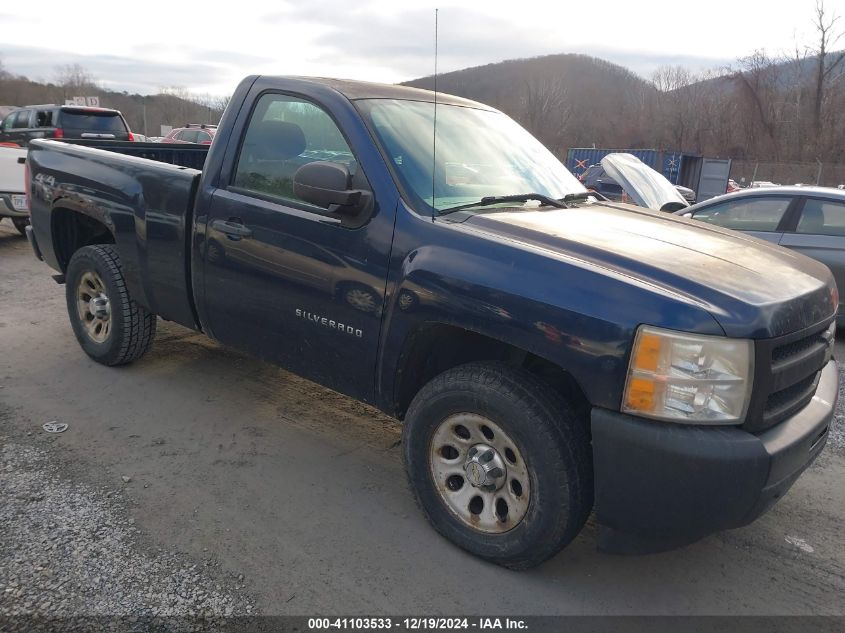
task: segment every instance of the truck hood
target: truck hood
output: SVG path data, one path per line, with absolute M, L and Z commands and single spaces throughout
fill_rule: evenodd
M 683 301 L 696 304 L 710 313 L 728 336 L 758 338 L 780 336 L 818 323 L 832 316 L 839 300 L 831 272 L 822 264 L 804 256 L 746 235 L 667 214 L 622 204 L 598 203 L 568 209 L 508 211 L 471 215 L 463 226 L 499 239 L 506 239 L 550 257 L 555 257 L 580 265 L 600 268 Z

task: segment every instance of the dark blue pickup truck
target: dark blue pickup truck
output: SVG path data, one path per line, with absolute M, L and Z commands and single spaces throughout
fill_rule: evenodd
M 837 368 L 832 356 L 837 291 L 829 270 L 815 261 L 737 233 L 632 206 L 595 200 L 552 154 L 507 116 L 479 103 L 410 88 L 331 80 L 252 76 L 239 84 L 209 149 L 35 140 L 28 159 L 33 249 L 64 281 L 71 324 L 85 353 L 107 366 L 128 363 L 142 357 L 153 341 L 157 317 L 192 328 L 403 419 L 403 453 L 411 488 L 432 526 L 460 547 L 510 568 L 525 568 L 547 560 L 575 537 L 595 507 L 601 547 L 610 551 L 654 551 L 682 545 L 718 530 L 746 525 L 776 502 L 823 449 L 838 392 Z

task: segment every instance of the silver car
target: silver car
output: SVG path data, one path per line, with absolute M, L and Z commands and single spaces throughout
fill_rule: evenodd
M 717 197 L 676 212 L 676 214 L 740 231 L 796 251 L 822 262 L 830 268 L 840 289 L 845 288 L 845 191 L 831 188 L 783 186 L 770 188 L 756 188 Z M 845 325 L 845 309 L 840 298 L 838 325 Z

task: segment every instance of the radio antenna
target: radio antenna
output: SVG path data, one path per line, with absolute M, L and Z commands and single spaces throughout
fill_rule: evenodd
M 435 7 L 435 39 L 434 62 L 434 88 L 433 121 L 432 154 L 432 196 L 431 200 L 432 212 L 432 222 L 434 222 L 437 211 L 435 204 L 435 188 L 436 166 L 436 136 L 437 114 L 437 81 L 438 69 L 437 65 L 438 59 L 438 17 L 439 9 Z

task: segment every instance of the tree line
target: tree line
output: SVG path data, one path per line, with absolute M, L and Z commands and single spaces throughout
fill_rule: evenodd
M 759 49 L 729 67 L 699 73 L 679 65 L 659 67 L 648 80 L 618 65 L 585 55 L 567 54 L 507 61 L 439 75 L 438 89 L 490 104 L 511 115 L 563 159 L 570 147 L 651 148 L 731 158 L 738 162 L 799 163 L 811 165 L 804 173 L 814 172 L 816 163 L 840 165 L 825 172 L 834 180 L 845 178 L 845 50 L 841 50 L 844 32 L 841 17 L 818 0 L 809 21 L 813 27 L 811 40 L 775 55 Z M 158 94 L 145 96 L 103 90 L 85 69 L 77 65 L 57 67 L 54 80 L 44 85 L 5 71 L 0 62 L 0 104 L 60 103 L 76 95 L 100 95 L 101 105 L 121 110 L 134 131 L 158 136 L 160 125 L 181 126 L 188 122 L 217 123 L 229 99 L 191 93 L 183 87 L 162 88 Z M 432 89 L 432 76 L 406 83 Z M 792 178 L 787 168 L 783 178 Z
M 697 74 L 678 66 L 659 68 L 652 78 L 655 91 L 652 104 L 659 123 L 652 128 L 656 137 L 664 144 L 707 154 L 718 154 L 740 159 L 753 159 L 777 162 L 845 162 L 845 51 L 834 52 L 835 47 L 842 44 L 843 31 L 839 23 L 841 16 L 829 11 L 822 0 L 818 0 L 812 18 L 816 41 L 804 45 L 796 43 L 792 51 L 773 55 L 761 49 L 739 60 L 734 67 Z
M 729 66 L 699 73 L 679 65 L 661 66 L 647 80 L 618 65 L 583 55 L 567 54 L 515 60 L 443 74 L 436 80 L 439 90 L 487 103 L 511 115 L 562 159 L 571 147 L 628 148 L 650 148 L 734 159 L 752 166 L 758 161 L 770 163 L 812 163 L 807 170 L 799 170 L 804 178 L 816 173 L 816 162 L 845 164 L 845 51 L 834 52 L 844 44 L 841 17 L 827 9 L 823 0 L 818 1 L 809 20 L 813 27 L 812 42 L 796 43 L 791 51 L 772 54 L 759 50 Z M 845 175 L 845 166 L 825 170 L 830 184 L 838 184 Z M 433 89 L 433 77 L 425 77 L 406 84 Z M 784 180 L 791 178 L 789 168 L 782 170 Z
M 178 86 L 162 87 L 157 95 L 143 95 L 105 90 L 85 68 L 77 64 L 56 67 L 52 81 L 43 84 L 7 71 L 0 60 L 0 105 L 20 106 L 42 104 L 64 104 L 66 100 L 79 96 L 99 96 L 100 106 L 121 110 L 132 131 L 149 136 L 159 136 L 162 124 L 180 128 L 188 123 L 204 123 L 217 124 L 230 98 L 191 93 L 187 88 Z

